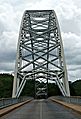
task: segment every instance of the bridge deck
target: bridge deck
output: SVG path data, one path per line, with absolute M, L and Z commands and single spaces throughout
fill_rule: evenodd
M 62 118 L 67 119 L 81 119 L 81 115 L 78 114 L 74 112 L 70 109 L 68 109 L 61 105 L 56 103 L 49 100 L 45 100 L 41 99 L 42 100 L 34 100 L 31 102 L 20 107 L 21 108 L 16 109 L 8 114 L 7 114 L 4 116 L 0 118 L 1 119 L 64 119 Z

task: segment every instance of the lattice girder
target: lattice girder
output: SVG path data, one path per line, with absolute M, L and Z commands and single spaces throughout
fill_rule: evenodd
M 55 81 L 59 87 L 61 91 L 64 96 L 70 96 L 68 81 L 66 67 L 64 56 L 63 46 L 61 37 L 58 23 L 56 15 L 54 11 L 52 10 L 30 10 L 28 11 L 26 10 L 23 16 L 21 25 L 18 43 L 17 49 L 17 53 L 16 64 L 13 88 L 13 97 L 19 97 L 23 89 L 27 79 L 33 79 L 35 82 L 35 97 L 43 95 L 47 96 L 48 92 L 48 81 Z

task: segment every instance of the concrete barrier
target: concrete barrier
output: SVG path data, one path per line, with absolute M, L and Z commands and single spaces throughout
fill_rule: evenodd
M 73 110 L 74 111 L 78 112 L 77 113 L 81 114 L 81 106 L 79 105 L 69 103 L 61 101 L 56 99 L 50 98 L 51 100 L 66 107 Z
M 5 115 L 6 114 L 19 107 L 27 103 L 28 103 L 34 99 L 31 99 L 17 104 L 15 104 L 14 105 L 1 109 L 0 110 L 0 117 Z

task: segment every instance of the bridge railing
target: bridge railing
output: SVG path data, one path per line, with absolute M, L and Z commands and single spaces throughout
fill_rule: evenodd
M 0 99 L 0 109 L 1 109 L 8 106 L 22 102 L 33 98 L 29 97 L 21 97 L 19 98 L 4 98 Z
M 66 103 L 71 103 L 81 105 L 81 97 L 77 96 L 66 97 L 60 96 L 54 96 L 53 98 L 57 99 L 61 101 L 68 102 Z

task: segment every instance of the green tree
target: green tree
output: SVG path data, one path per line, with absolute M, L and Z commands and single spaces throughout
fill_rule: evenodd
M 0 74 L 0 98 L 7 98 L 12 96 L 12 90 L 13 80 L 13 76 L 9 74 Z

